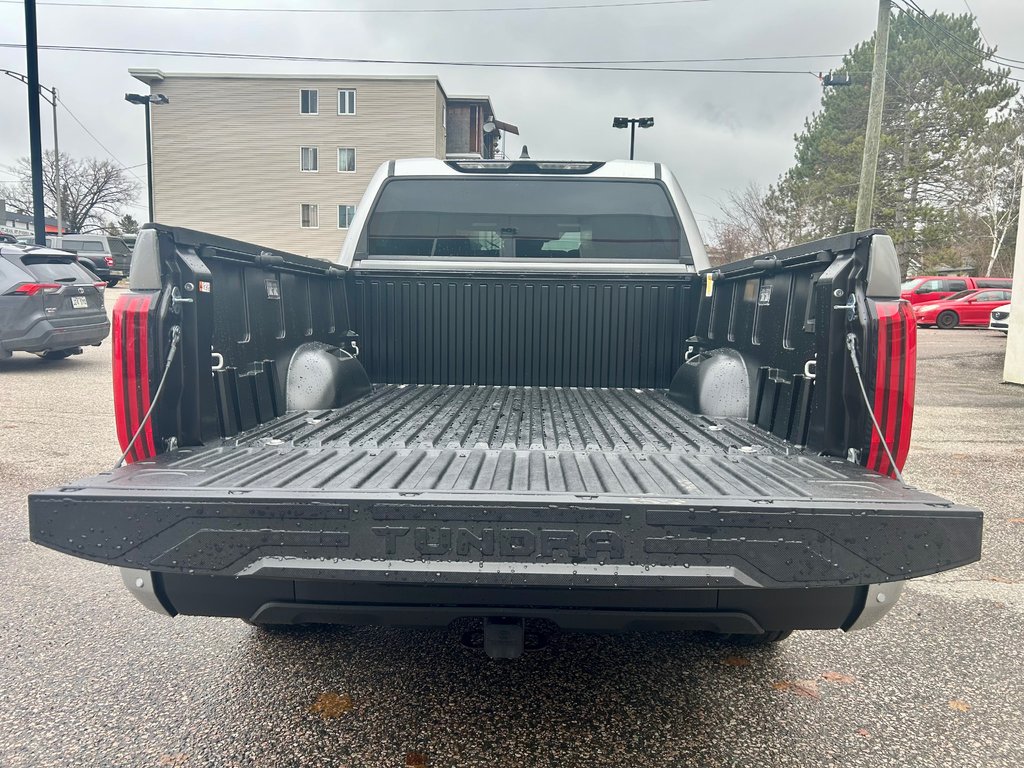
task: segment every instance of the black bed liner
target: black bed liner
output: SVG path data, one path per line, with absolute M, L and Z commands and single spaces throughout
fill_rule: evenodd
M 378 385 L 370 395 L 340 410 L 294 412 L 219 444 L 180 452 L 95 479 L 89 485 L 138 489 L 199 489 L 241 491 L 268 489 L 309 492 L 372 491 L 423 491 L 557 493 L 616 496 L 875 499 L 904 500 L 907 491 L 900 485 L 843 461 L 811 455 L 741 419 L 715 419 L 694 415 L 671 400 L 665 390 L 558 388 L 494 386 Z
M 29 497 L 31 539 L 59 550 L 104 563 L 169 573 L 426 584 L 622 587 L 727 587 L 856 586 L 919 576 L 976 560 L 980 544 L 980 513 L 908 487 L 849 462 L 807 453 L 740 420 L 695 417 L 661 391 L 595 389 L 388 385 L 347 407 L 330 411 L 292 413 L 219 444 L 178 451 Z

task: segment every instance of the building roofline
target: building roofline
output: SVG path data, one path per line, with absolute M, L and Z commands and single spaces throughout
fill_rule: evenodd
M 266 80 L 349 80 L 412 81 L 434 81 L 445 92 L 438 75 L 377 75 L 329 74 L 253 73 L 207 72 L 165 72 L 159 69 L 147 68 L 129 68 L 128 73 L 136 79 L 149 85 L 173 78 L 215 79 Z

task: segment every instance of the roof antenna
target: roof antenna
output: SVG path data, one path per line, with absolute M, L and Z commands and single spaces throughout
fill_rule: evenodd
M 519 160 L 526 160 L 531 159 L 528 150 L 527 145 L 524 144 L 522 148 L 521 154 Z

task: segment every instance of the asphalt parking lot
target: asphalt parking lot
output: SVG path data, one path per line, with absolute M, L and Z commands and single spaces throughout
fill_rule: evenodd
M 775 650 L 751 652 L 689 635 L 552 635 L 548 646 L 513 662 L 494 662 L 460 645 L 458 631 L 320 628 L 265 634 L 235 620 L 161 617 L 146 611 L 126 593 L 115 570 L 60 555 L 27 542 L 26 494 L 106 469 L 118 455 L 112 410 L 109 343 L 59 363 L 19 354 L 0 367 L 0 766 L 598 766 L 1024 766 L 1024 389 L 1000 384 L 1004 336 L 985 330 L 921 331 L 914 441 L 905 476 L 914 485 L 986 511 L 984 560 L 972 566 L 910 583 L 899 605 L 882 624 L 860 633 L 798 633 Z

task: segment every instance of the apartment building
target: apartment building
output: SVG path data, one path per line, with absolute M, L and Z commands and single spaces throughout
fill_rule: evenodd
M 377 166 L 391 159 L 474 151 L 469 147 L 494 148 L 501 130 L 516 132 L 514 125 L 474 120 L 471 133 L 460 126 L 460 140 L 450 145 L 446 129 L 450 107 L 461 117 L 469 106 L 448 97 L 437 76 L 374 77 L 370 76 L 165 73 L 158 70 L 131 69 L 129 73 L 168 100 L 151 108 L 155 219 L 162 223 L 199 229 L 315 257 L 336 259 L 355 209 Z M 474 106 L 486 97 L 471 97 Z

